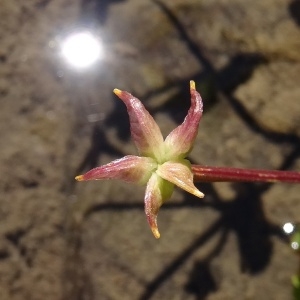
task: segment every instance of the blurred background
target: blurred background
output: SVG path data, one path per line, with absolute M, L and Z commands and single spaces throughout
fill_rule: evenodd
M 168 299 L 292 299 L 291 277 L 297 270 L 299 260 L 292 252 L 281 227 L 287 222 L 299 222 L 300 200 L 300 186 L 288 184 L 197 184 L 206 197 L 200 200 L 178 189 L 160 211 L 158 219 L 161 238 L 156 240 L 149 229 L 143 209 L 144 188 L 113 181 L 75 183 L 74 177 L 92 168 L 136 151 L 130 139 L 128 118 L 124 104 L 113 95 L 112 88 L 127 90 L 142 100 L 166 135 L 183 120 L 189 106 L 189 80 L 193 79 L 204 100 L 204 114 L 195 146 L 189 157 L 194 164 L 254 168 L 300 170 L 300 1 L 269 0 L 44 0 L 1 0 L 0 9 L 0 168 L 2 173 L 0 183 L 0 300 L 21 299 L 31 300 Z

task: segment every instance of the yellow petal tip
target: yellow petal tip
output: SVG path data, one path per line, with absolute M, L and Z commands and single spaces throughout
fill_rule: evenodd
M 76 176 L 75 179 L 75 180 L 79 181 L 83 181 L 84 180 L 83 177 L 85 176 L 82 175 L 78 175 L 80 176 Z
M 195 90 L 195 81 L 191 80 L 190 83 L 190 88 L 191 90 Z
M 115 95 L 116 94 L 118 96 L 120 96 L 122 92 L 121 90 L 115 88 L 113 91 Z
M 200 198 L 203 198 L 204 196 L 204 194 L 198 190 L 195 190 L 193 193 L 194 195 Z
M 151 228 L 153 234 L 156 239 L 159 239 L 160 238 L 160 234 L 157 228 Z

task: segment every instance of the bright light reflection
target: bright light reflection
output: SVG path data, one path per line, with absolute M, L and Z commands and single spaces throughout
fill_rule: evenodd
M 297 250 L 299 249 L 299 243 L 295 242 L 292 242 L 291 245 L 292 249 Z
M 73 33 L 67 37 L 63 42 L 61 46 L 61 51 L 63 56 L 69 64 L 77 68 L 85 68 L 90 66 L 95 63 L 98 59 L 102 57 L 103 53 L 103 49 L 100 40 L 94 36 L 91 32 L 84 31 L 82 32 Z
M 283 229 L 286 234 L 291 234 L 294 230 L 295 227 L 292 223 L 288 222 L 283 225 Z

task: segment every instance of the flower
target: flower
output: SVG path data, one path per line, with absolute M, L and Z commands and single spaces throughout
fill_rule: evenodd
M 190 162 L 185 158 L 191 150 L 198 131 L 198 127 L 203 111 L 203 103 L 200 95 L 195 89 L 195 82 L 190 80 L 191 105 L 187 115 L 182 124 L 173 130 L 164 140 L 161 132 L 157 124 L 141 102 L 141 101 L 127 92 L 118 89 L 114 89 L 114 93 L 123 101 L 127 108 L 130 120 L 131 134 L 137 148 L 140 156 L 129 155 L 111 162 L 105 165 L 93 169 L 82 175 L 77 176 L 75 179 L 79 181 L 110 179 L 120 179 L 128 182 L 137 183 L 143 185 L 147 183 L 144 202 L 145 204 L 145 211 L 149 225 L 156 239 L 160 237 L 157 224 L 157 217 L 159 209 L 163 203 L 170 198 L 175 185 L 192 194 L 200 198 L 204 198 L 204 194 L 197 189 L 193 182 L 193 175 Z

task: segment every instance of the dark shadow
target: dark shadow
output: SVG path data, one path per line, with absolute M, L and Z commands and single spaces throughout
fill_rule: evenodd
M 84 25 L 89 27 L 94 25 L 96 24 L 100 24 L 100 25 L 104 24 L 107 18 L 108 14 L 109 6 L 113 4 L 125 1 L 127 0 L 81 0 L 81 21 Z
M 197 300 L 204 300 L 209 294 L 218 291 L 218 284 L 213 273 L 211 272 L 211 268 L 210 264 L 213 259 L 220 254 L 227 239 L 229 231 L 223 227 L 219 240 L 214 249 L 204 258 L 200 261 L 195 262 L 194 267 L 190 274 L 187 284 L 185 286 L 186 291 L 190 293 L 195 295 Z
M 294 144 L 295 146 L 300 143 L 300 139 L 297 135 L 293 134 L 286 134 L 267 129 L 264 128 L 260 126 L 256 119 L 251 115 L 240 101 L 236 98 L 230 94 L 224 94 L 219 96 L 224 97 L 231 105 L 234 110 L 237 114 L 248 126 L 252 131 L 264 136 L 265 138 L 274 143 L 279 143 L 277 144 L 286 143 Z
M 183 25 L 177 17 L 168 6 L 161 1 L 157 0 L 152 0 L 152 2 L 156 4 L 167 17 L 177 31 L 180 37 L 186 44 L 192 55 L 194 55 L 206 71 L 207 72 L 214 73 L 213 67 L 199 49 L 200 49 L 200 45 L 198 43 L 194 42 L 192 38 L 191 38 Z
M 251 274 L 255 274 L 263 271 L 270 261 L 273 247 L 271 237 L 276 236 L 281 239 L 286 244 L 288 241 L 280 226 L 270 223 L 267 219 L 264 213 L 263 203 L 261 198 L 264 192 L 270 188 L 273 184 L 251 183 L 237 183 L 233 185 L 237 193 L 236 197 L 230 201 L 225 202 L 220 198 L 211 184 L 206 183 L 201 185 L 201 191 L 209 195 L 214 195 L 208 205 L 221 213 L 223 217 L 222 227 L 229 231 L 232 231 L 236 234 L 239 248 L 241 266 L 241 270 Z
M 157 0 L 152 0 L 165 14 L 173 25 L 177 30 L 184 43 L 188 46 L 192 55 L 199 61 L 199 64 L 205 69 L 199 74 L 195 74 L 193 78 L 197 81 L 209 76 L 215 80 L 215 86 L 218 91 L 217 93 L 218 97 L 222 97 L 229 102 L 236 112 L 239 117 L 254 131 L 263 135 L 274 142 L 286 142 L 294 144 L 299 144 L 300 138 L 292 134 L 288 135 L 279 133 L 264 129 L 259 125 L 255 119 L 236 98 L 231 95 L 237 87 L 242 83 L 248 80 L 257 66 L 267 63 L 266 57 L 258 53 L 242 53 L 235 55 L 227 66 L 218 72 L 214 68 L 208 59 L 202 53 L 200 45 L 194 42 L 187 32 L 185 28 L 175 14 L 171 10 L 170 8 L 161 1 Z
M 206 262 L 200 261 L 196 262 L 195 262 L 193 270 L 191 272 L 189 280 L 185 287 L 186 291 L 190 293 L 195 295 L 197 300 L 203 300 L 211 293 L 215 292 L 217 289 L 217 283 L 210 269 L 210 265 Z
M 107 117 L 104 122 L 105 127 L 112 127 L 116 129 L 117 131 L 118 138 L 123 141 L 127 141 L 130 140 L 131 133 L 130 132 L 130 128 L 129 117 L 127 112 L 126 107 L 123 102 L 118 99 L 116 95 L 112 100 L 114 100 L 114 106 L 112 111 Z
M 178 255 L 178 257 L 173 260 L 172 263 L 165 267 L 164 268 L 161 273 L 156 276 L 155 279 L 148 284 L 144 292 L 138 300 L 146 300 L 151 299 L 152 296 L 165 281 L 176 272 L 191 255 L 202 245 L 206 242 L 220 229 L 222 224 L 222 219 L 218 219 L 205 233 L 199 235 L 199 237 L 194 240 L 191 244 Z
M 104 153 L 107 153 L 111 155 L 115 155 L 117 157 L 124 156 L 124 153 L 123 153 L 111 145 L 107 139 L 104 129 L 101 125 L 95 124 L 95 125 L 92 132 L 91 139 L 91 144 L 90 148 L 87 152 L 81 163 L 79 165 L 74 174 L 78 174 L 82 173 L 82 171 L 91 169 L 97 166 L 100 155 Z
M 51 0 L 42 0 L 38 1 L 35 5 L 36 8 L 41 9 L 45 8 L 49 4 Z
M 241 271 L 253 274 L 263 271 L 270 261 L 273 247 L 272 245 L 270 231 L 270 225 L 265 216 L 261 199 L 261 195 L 264 190 L 260 188 L 257 184 L 236 184 L 235 188 L 238 192 L 238 194 L 234 201 L 224 206 L 223 213 L 225 216 L 225 226 L 234 231 L 237 236 L 241 259 Z
M 241 260 L 241 270 L 251 274 L 255 274 L 263 271 L 268 264 L 272 254 L 272 245 L 271 238 L 272 234 L 275 234 L 275 227 L 279 234 L 280 229 L 268 221 L 265 216 L 262 203 L 261 196 L 269 186 L 264 184 L 253 184 L 249 183 L 245 184 L 235 184 L 234 187 L 236 189 L 237 193 L 236 197 L 230 201 L 225 202 L 220 198 L 211 184 L 206 183 L 201 185 L 200 190 L 209 195 L 212 194 L 211 201 L 205 205 L 207 205 L 219 211 L 223 217 L 222 220 L 222 228 L 227 232 L 232 231 L 236 234 L 238 243 Z
M 69 299 L 76 300 L 91 300 L 95 299 L 93 287 L 91 278 L 89 273 L 86 269 L 85 264 L 82 253 L 82 230 L 81 225 L 70 215 L 67 221 L 66 228 L 66 240 L 67 244 L 66 247 L 66 251 L 64 263 L 65 264 L 64 268 L 63 277 L 64 278 L 63 293 L 61 300 Z
M 300 157 L 300 139 L 295 141 L 295 146 L 291 152 L 286 156 L 284 161 L 282 163 L 279 169 L 280 170 L 287 170 L 291 168 L 294 164 L 296 160 Z
M 216 74 L 217 82 L 217 87 L 223 92 L 228 94 L 234 91 L 237 87 L 245 82 L 250 79 L 254 71 L 259 65 L 267 63 L 267 61 L 261 54 L 257 53 L 238 53 L 233 56 L 228 64 Z
M 288 9 L 289 7 L 289 12 L 291 16 L 294 20 L 297 25 L 300 26 L 300 2 L 299 0 L 295 0 L 290 3 Z

